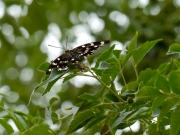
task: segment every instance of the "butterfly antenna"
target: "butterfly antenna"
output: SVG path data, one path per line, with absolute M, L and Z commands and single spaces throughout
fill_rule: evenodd
M 55 48 L 59 48 L 64 49 L 64 48 L 51 45 L 47 45 Z
M 67 50 L 68 38 L 68 36 L 66 36 L 66 48 L 65 49 Z

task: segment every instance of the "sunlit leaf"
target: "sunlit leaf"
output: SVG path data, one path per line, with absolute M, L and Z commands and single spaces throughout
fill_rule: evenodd
M 46 72 L 46 71 L 50 65 L 50 63 L 49 62 L 45 62 L 41 64 L 37 69 L 39 71 Z
M 144 84 L 149 86 L 153 86 L 158 76 L 158 74 L 156 70 L 153 70 L 149 68 L 147 69 L 146 70 L 141 72 L 139 76 L 139 80 L 138 78 L 139 82 L 143 82 Z
M 132 38 L 128 46 L 128 55 L 129 53 L 130 52 L 131 52 L 135 50 L 137 45 L 137 42 L 138 32 L 136 32 L 135 36 Z
M 180 54 L 180 44 L 176 43 L 172 44 L 169 48 L 169 49 L 167 53 L 167 55 L 174 54 Z
M 54 134 L 48 125 L 41 124 L 37 124 L 35 125 L 24 133 L 22 134 L 27 135 L 55 135 L 55 132 Z
M 125 56 L 125 57 L 122 62 L 122 67 L 126 66 L 125 65 L 134 53 L 136 51 L 134 50 L 130 52 Z
M 4 127 L 8 134 L 12 134 L 14 131 L 12 127 L 10 127 L 12 126 L 8 124 L 7 121 L 1 118 L 0 119 L 0 125 L 2 125 Z
M 162 95 L 157 88 L 155 88 L 150 86 L 146 86 L 144 87 L 138 91 L 138 93 L 136 95 L 136 99 L 138 100 L 142 99 L 155 98 Z
M 157 88 L 161 90 L 166 93 L 170 93 L 170 87 L 166 77 L 162 75 L 159 74 L 155 83 L 156 88 Z
M 134 61 L 137 66 L 139 63 L 142 59 L 150 50 L 157 42 L 161 41 L 161 39 L 159 39 L 152 41 L 148 41 L 141 45 L 136 51 L 133 55 Z
M 97 60 L 96 63 L 95 67 L 97 68 L 98 67 L 100 62 L 103 61 L 105 61 L 112 55 L 113 51 L 114 47 L 115 49 L 115 45 L 112 46 L 107 50 L 100 55 Z

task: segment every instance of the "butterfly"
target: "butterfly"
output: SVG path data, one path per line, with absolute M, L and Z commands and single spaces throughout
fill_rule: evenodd
M 46 72 L 47 75 L 50 75 L 53 69 L 56 68 L 58 69 L 58 71 L 64 70 L 68 70 L 72 64 L 77 64 L 83 61 L 85 57 L 89 56 L 87 55 L 92 55 L 96 49 L 97 50 L 100 47 L 106 44 L 108 44 L 111 42 L 108 40 L 103 40 L 105 41 L 100 41 L 88 43 L 81 45 L 71 50 L 66 50 L 64 54 L 63 54 L 58 57 L 53 61 L 52 62 Z

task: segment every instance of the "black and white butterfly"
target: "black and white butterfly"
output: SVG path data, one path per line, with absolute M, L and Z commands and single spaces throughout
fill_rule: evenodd
M 58 69 L 58 71 L 65 70 L 69 69 L 69 66 L 72 64 L 76 64 L 82 62 L 86 56 L 93 54 L 95 50 L 96 50 L 100 47 L 104 45 L 109 43 L 110 41 L 108 40 L 104 40 L 106 41 L 100 41 L 88 43 L 77 47 L 71 50 L 66 50 L 65 53 L 56 58 L 50 65 L 46 72 L 47 75 L 49 75 L 55 67 L 56 68 Z

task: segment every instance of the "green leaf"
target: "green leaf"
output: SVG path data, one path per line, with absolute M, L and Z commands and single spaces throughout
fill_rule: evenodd
M 41 64 L 37 69 L 37 70 L 42 72 L 46 72 L 48 68 L 50 65 L 50 63 L 49 62 L 45 62 Z
M 171 64 L 169 63 L 164 63 L 160 65 L 158 69 L 159 70 L 161 74 L 166 74 L 169 69 Z
M 137 90 L 139 83 L 140 82 L 136 81 L 134 82 L 130 82 L 122 88 L 121 92 L 123 96 L 124 96 L 128 95 L 126 93 L 126 91 L 133 91 L 133 93 Z
M 65 76 L 63 80 L 63 83 L 75 77 L 76 76 L 78 75 L 75 74 L 70 74 L 66 76 Z
M 121 50 L 113 50 L 114 57 L 115 55 L 117 59 L 119 59 L 121 52 Z
M 162 95 L 157 88 L 156 88 L 149 86 L 145 86 L 141 88 L 136 95 L 136 100 L 145 99 L 147 100 L 149 98 L 155 98 Z
M 176 71 L 172 71 L 169 76 L 169 84 L 172 91 L 172 92 L 177 94 L 180 95 L 180 84 L 179 86 L 180 80 L 180 73 Z
M 162 75 L 158 74 L 158 77 L 155 83 L 156 88 L 160 89 L 161 90 L 166 93 L 170 93 L 170 87 L 166 77 Z
M 84 110 L 88 108 L 95 107 L 93 106 L 99 105 L 99 101 L 95 100 L 83 100 L 85 101 L 81 102 L 82 103 L 78 105 L 79 109 L 79 111 Z
M 134 51 L 136 48 L 138 35 L 138 32 L 136 32 L 135 36 L 132 38 L 128 46 L 128 53 Z
M 160 114 L 158 118 L 157 125 L 158 126 L 161 121 L 170 110 L 172 108 L 178 104 L 179 103 L 179 99 L 175 98 L 171 98 L 169 99 L 166 101 L 165 101 L 163 106 L 162 106 Z
M 168 97 L 166 95 L 162 95 L 160 96 L 155 98 L 152 104 L 151 112 L 152 112 L 157 108 L 163 104 Z
M 157 42 L 161 41 L 161 39 L 159 39 L 152 41 L 148 41 L 141 45 L 136 51 L 133 55 L 134 61 L 137 66 L 139 63 L 142 59 L 150 50 Z
M 112 84 L 112 83 L 115 79 L 116 78 L 116 74 L 111 74 L 111 75 L 107 73 L 108 74 L 103 74 L 101 77 L 101 81 L 108 86 L 111 84 Z M 110 72 L 111 72 L 111 71 L 110 70 Z
M 176 65 L 177 69 L 180 69 L 180 60 L 179 59 L 177 60 L 178 59 L 173 59 L 174 64 Z
M 159 133 L 158 129 L 157 131 L 156 128 L 157 124 L 155 123 L 153 123 L 149 125 L 148 128 L 147 134 L 150 135 L 162 135 L 162 133 Z
M 176 43 L 172 44 L 169 48 L 169 49 L 167 53 L 167 55 L 174 54 L 180 54 L 180 44 Z
M 100 62 L 103 61 L 105 61 L 112 55 L 113 51 L 114 47 L 115 49 L 115 45 L 112 46 L 107 50 L 102 53 L 98 58 L 96 62 L 95 68 L 96 67 L 97 68 L 98 67 Z
M 109 93 L 104 96 L 110 101 L 115 102 L 119 102 L 119 99 L 113 94 Z
M 48 92 L 50 91 L 53 86 L 60 78 L 56 78 L 56 79 L 48 83 L 47 87 L 46 88 L 42 94 L 43 95 L 44 95 Z
M 68 70 L 61 72 L 59 72 L 55 69 L 54 69 L 48 78 L 44 80 L 34 88 L 32 93 L 31 94 L 28 104 L 29 105 L 31 101 L 32 96 L 36 90 L 40 88 L 42 86 L 50 82 L 51 82 L 50 85 L 49 83 L 46 89 L 45 89 L 42 95 L 43 95 L 50 91 L 50 90 L 57 80 L 61 78 L 62 76 L 68 72 Z
M 171 127 L 170 130 L 170 135 L 179 135 L 180 131 L 180 106 L 178 106 L 172 114 L 172 116 L 170 126 Z
M 86 125 L 86 122 L 90 120 L 94 115 L 93 111 L 89 109 L 90 110 L 86 110 L 77 114 L 77 116 L 76 114 L 73 120 L 72 120 L 69 126 L 69 128 L 67 132 L 66 131 L 66 135 L 71 133 L 79 129 L 80 128 L 81 128 Z
M 154 86 L 155 81 L 156 81 L 158 76 L 158 72 L 156 70 L 152 70 L 150 68 L 146 69 L 145 71 L 143 71 L 140 73 L 138 81 L 141 82 L 142 82 L 146 85 L 150 86 Z
M 11 117 L 17 127 L 20 131 L 26 129 L 26 122 L 23 120 L 22 115 L 19 115 L 13 112 L 11 111 L 13 110 L 7 109 L 10 119 Z
M 39 124 L 41 125 L 39 125 L 37 124 L 35 125 L 24 133 L 22 134 L 25 135 L 55 135 L 52 131 L 48 125 Z
M 97 125 L 103 121 L 104 120 L 108 118 L 104 116 L 99 116 L 99 114 L 96 118 L 95 116 L 90 122 L 89 121 L 85 127 L 85 130 L 87 130 L 91 128 L 96 125 Z
M 52 106 L 53 103 L 59 100 L 58 99 L 57 97 L 54 97 L 50 99 L 49 104 Z
M 106 69 L 110 67 L 111 65 L 111 64 L 105 61 L 101 61 L 99 64 L 98 69 Z
M 116 57 L 112 56 L 113 57 L 109 57 L 106 61 L 106 62 L 111 64 L 114 65 L 118 66 L 119 62 L 119 61 Z
M 123 112 L 120 114 L 120 118 L 119 116 L 112 125 L 112 127 L 111 125 L 109 131 L 110 131 L 121 123 L 123 122 L 123 120 L 133 111 L 129 111 L 127 112 Z
M 103 71 L 103 75 L 113 75 L 114 73 L 116 76 L 119 71 L 119 67 L 118 66 L 114 66 L 110 68 Z
M 134 50 L 130 52 L 125 56 L 125 58 L 123 60 L 121 66 L 122 64 L 122 69 L 128 61 L 134 53 L 136 51 Z
M 142 115 L 146 115 L 146 119 L 147 117 L 147 113 L 149 109 L 150 108 L 145 106 L 143 107 L 142 107 L 130 115 L 127 120 L 129 121 L 136 120 L 140 119 Z
M 94 94 L 97 98 L 102 98 L 105 90 L 104 86 L 103 88 Z
M 78 98 L 85 100 L 89 100 L 89 101 L 93 100 L 93 101 L 98 99 L 95 95 L 87 93 L 80 95 Z
M 14 131 L 12 127 L 7 123 L 7 121 L 1 118 L 0 119 L 0 124 L 4 127 L 8 134 L 12 134 Z
M 52 112 L 51 114 L 51 118 L 53 122 L 53 124 L 54 124 L 58 122 L 59 122 L 58 115 L 57 116 L 56 112 Z

